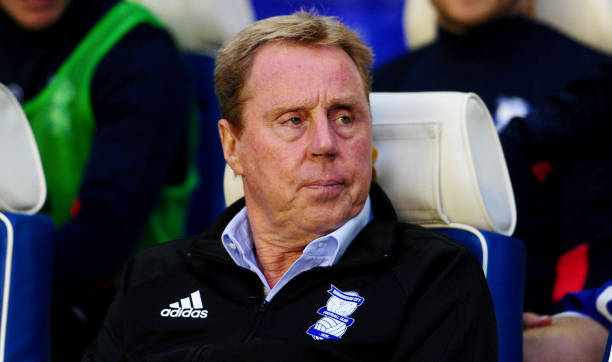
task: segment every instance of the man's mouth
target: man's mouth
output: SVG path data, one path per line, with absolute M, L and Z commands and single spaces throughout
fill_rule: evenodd
M 343 182 L 338 180 L 329 179 L 327 180 L 317 180 L 310 182 L 306 184 L 306 187 L 310 188 L 319 189 L 325 189 L 330 188 L 343 187 L 344 183 Z
M 345 183 L 339 180 L 333 179 L 326 179 L 322 180 L 317 180 L 310 182 L 305 185 L 305 189 L 310 191 L 319 201 L 330 200 L 334 200 L 342 194 L 346 188 Z

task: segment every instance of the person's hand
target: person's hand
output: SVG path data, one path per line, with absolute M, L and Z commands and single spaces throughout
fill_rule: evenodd
M 565 316 L 553 318 L 532 313 L 523 313 L 523 354 L 524 362 L 537 361 L 541 362 L 552 361 L 572 361 L 587 362 L 591 361 L 600 362 L 604 355 L 608 332 L 600 323 L 588 317 L 576 316 Z
M 523 330 L 531 328 L 549 326 L 552 324 L 552 318 L 547 315 L 539 315 L 535 313 L 529 312 L 525 312 L 523 315 Z

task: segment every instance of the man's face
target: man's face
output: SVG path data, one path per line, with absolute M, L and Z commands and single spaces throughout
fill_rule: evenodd
M 463 31 L 471 27 L 476 26 L 501 17 L 507 16 L 515 12 L 521 0 L 430 0 L 436 9 L 437 9 L 441 25 L 451 31 L 456 30 Z
M 304 235 L 323 235 L 336 229 L 362 209 L 368 194 L 371 178 L 372 131 L 369 105 L 363 82 L 353 61 L 342 49 L 335 47 L 307 46 L 290 43 L 265 44 L 257 51 L 242 94 L 245 101 L 242 117 L 243 131 L 239 138 L 235 138 L 235 147 L 228 148 L 221 129 L 226 159 L 237 174 L 242 175 L 250 222 L 270 232 Z
M 71 0 L 0 0 L 0 6 L 14 21 L 25 29 L 34 31 L 43 29 L 48 27 L 55 23 L 60 17 L 68 5 Z

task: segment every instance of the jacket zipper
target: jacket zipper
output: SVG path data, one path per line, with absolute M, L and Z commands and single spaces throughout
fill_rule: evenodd
M 256 332 L 257 332 L 266 312 L 270 303 L 264 299 L 258 307 L 257 310 L 256 314 L 257 312 L 255 323 L 253 327 L 248 335 L 245 339 L 244 342 L 248 343 L 252 340 Z

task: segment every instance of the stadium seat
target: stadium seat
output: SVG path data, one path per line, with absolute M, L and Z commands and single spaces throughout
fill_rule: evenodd
M 449 92 L 421 92 L 417 93 L 372 93 L 370 97 L 373 121 L 373 143 L 379 154 L 375 166 L 378 182 L 390 197 L 401 220 L 419 224 L 445 234 L 462 243 L 477 256 L 480 261 L 490 289 L 496 313 L 500 362 L 522 360 L 522 312 L 524 291 L 525 251 L 522 242 L 510 237 L 516 225 L 516 211 L 510 179 L 495 127 L 487 108 L 477 95 L 471 93 Z
M 196 165 L 199 175 L 199 182 L 191 197 L 188 213 L 186 235 L 197 235 L 210 226 L 225 207 L 224 196 L 217 191 L 222 187 L 225 163 L 217 129 L 217 122 L 221 117 L 213 87 L 214 57 L 204 54 L 191 53 L 186 55 L 186 62 L 189 67 L 196 95 L 199 113 L 197 138 L 198 142 L 196 152 Z
M 488 110 L 477 95 L 470 93 L 448 92 L 422 92 L 418 93 L 371 93 L 370 98 L 373 120 L 373 145 L 379 151 L 375 164 L 376 180 L 390 197 L 401 220 L 422 225 L 445 234 L 465 245 L 480 260 L 493 299 L 498 329 L 499 361 L 522 361 L 522 312 L 524 291 L 525 251 L 523 243 L 510 237 L 516 224 L 516 212 L 511 184 L 499 140 Z M 243 196 L 241 180 L 226 166 L 224 181 L 224 194 L 227 205 Z
M 256 20 L 272 16 L 286 15 L 301 9 L 314 9 L 320 14 L 339 17 L 345 25 L 357 32 L 362 40 L 374 49 L 374 68 L 384 64 L 407 51 L 403 28 L 403 18 L 404 0 L 379 1 L 363 0 L 328 0 L 324 1 L 308 0 L 289 1 L 285 0 L 250 0 Z
M 213 55 L 223 42 L 232 35 L 254 21 L 254 15 L 250 0 L 175 0 L 171 1 L 163 0 L 128 0 L 140 4 L 147 8 L 165 23 L 180 48 L 188 52 Z
M 8 89 L 0 83 L 0 288 L 1 292 L 0 311 L 0 361 L 16 362 L 29 361 L 45 362 L 50 360 L 50 311 L 54 248 L 53 239 L 54 225 L 49 217 L 36 214 L 46 199 L 46 185 L 37 147 L 28 122 L 19 104 Z
M 375 50 L 375 66 L 384 64 L 407 50 L 403 30 L 404 23 L 403 18 L 404 0 L 380 1 L 376 2 L 369 0 L 328 0 L 324 1 L 308 0 L 287 1 L 283 0 L 173 0 L 129 0 L 145 6 L 165 22 L 181 48 L 191 52 L 212 55 L 227 38 L 254 21 L 273 16 L 289 14 L 301 9 L 314 9 L 322 15 L 338 16 L 348 26 L 359 33 L 361 38 Z

